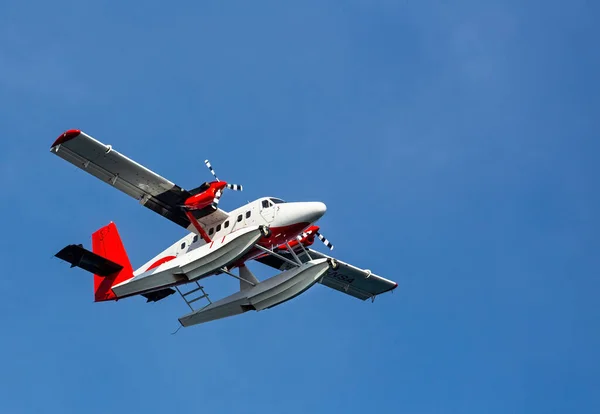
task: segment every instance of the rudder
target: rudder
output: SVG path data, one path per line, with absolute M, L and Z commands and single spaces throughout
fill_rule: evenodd
M 122 266 L 123 268 L 107 276 L 102 276 L 94 273 L 94 298 L 95 302 L 112 300 L 118 299 L 112 290 L 112 287 L 133 277 L 133 269 L 127 255 L 116 226 L 112 221 L 109 224 L 101 228 L 92 234 L 92 248 L 93 252 Z

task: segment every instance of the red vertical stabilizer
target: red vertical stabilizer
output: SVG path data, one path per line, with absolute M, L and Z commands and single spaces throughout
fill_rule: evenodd
M 112 290 L 112 287 L 133 277 L 133 270 L 122 242 L 115 224 L 112 222 L 106 226 L 101 228 L 92 234 L 92 246 L 93 252 L 122 266 L 122 269 L 107 276 L 94 275 L 94 296 L 96 302 L 118 299 Z

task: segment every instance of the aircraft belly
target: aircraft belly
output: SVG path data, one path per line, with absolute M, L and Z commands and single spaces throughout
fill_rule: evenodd
M 236 293 L 211 304 L 206 307 L 179 318 L 180 323 L 185 327 L 240 314 L 250 310 L 263 310 L 275 306 L 293 298 L 313 286 L 329 269 L 329 264 L 325 258 L 304 263 L 302 266 L 291 269 L 264 281 L 249 289 Z

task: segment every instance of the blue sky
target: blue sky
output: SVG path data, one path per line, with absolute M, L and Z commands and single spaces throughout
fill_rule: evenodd
M 437 1 L 204 1 L 124 3 L 113 1 L 7 1 L 0 3 L 0 105 L 3 238 L 0 252 L 2 263 L 0 402 L 5 413 L 180 412 L 194 410 L 217 412 L 545 413 L 600 411 L 598 210 L 600 74 L 598 5 L 588 1 L 441 2 Z M 176 296 L 152 305 L 137 297 L 117 303 L 93 304 L 92 276 L 52 258 L 67 243 L 89 243 L 92 231 L 115 220 L 135 267 L 183 235 L 183 230 L 48 152 L 50 144 L 65 129 L 80 128 L 185 188 L 192 188 L 211 177 L 202 162 L 209 157 L 221 177 L 244 185 L 244 193 L 227 193 L 221 203 L 225 210 L 266 194 L 290 200 L 321 200 L 329 206 L 321 229 L 336 245 L 335 255 L 400 283 L 395 292 L 364 303 L 319 285 L 278 308 L 173 332 L 187 307 Z M 238 282 L 223 279 L 206 282 L 213 298 L 233 291 Z M 252 268 L 262 279 L 272 273 L 258 265 Z

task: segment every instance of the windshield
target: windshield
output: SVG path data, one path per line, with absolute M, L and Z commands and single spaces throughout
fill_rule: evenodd
M 285 203 L 285 201 L 280 199 L 274 198 L 270 198 L 271 201 L 275 204 Z

